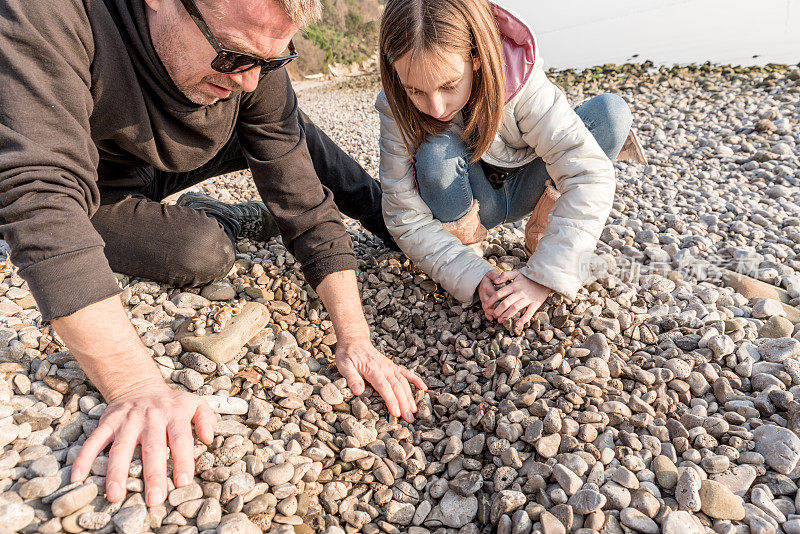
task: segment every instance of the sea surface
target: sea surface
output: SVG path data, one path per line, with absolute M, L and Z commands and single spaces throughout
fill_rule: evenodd
M 657 65 L 704 63 L 743 65 L 761 65 L 769 63 L 797 64 L 800 60 L 800 0 L 556 0 L 497 0 L 499 4 L 514 10 L 533 28 L 546 67 L 579 69 L 602 64 L 652 61 Z

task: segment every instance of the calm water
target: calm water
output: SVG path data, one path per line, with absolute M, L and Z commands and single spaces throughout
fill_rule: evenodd
M 649 59 L 658 64 L 679 64 L 711 62 L 721 64 L 750 65 L 770 63 L 797 64 L 800 60 L 800 0 L 557 0 L 496 0 L 521 15 L 532 27 L 537 36 L 541 53 L 546 67 L 567 68 L 581 68 L 609 63 L 642 62 Z

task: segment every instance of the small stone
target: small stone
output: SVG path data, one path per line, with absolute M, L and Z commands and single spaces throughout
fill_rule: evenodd
M 775 339 L 788 337 L 792 335 L 794 328 L 794 324 L 784 317 L 776 316 L 772 316 L 764 323 L 758 331 L 758 336 L 761 338 L 770 338 Z
M 442 516 L 442 520 L 445 525 L 454 528 L 460 528 L 473 520 L 478 511 L 478 499 L 473 495 L 465 497 L 458 494 L 452 490 L 448 490 L 441 499 L 439 506 Z
M 26 500 L 34 499 L 47 496 L 56 491 L 61 486 L 61 477 L 57 476 L 45 476 L 34 478 L 25 483 L 19 488 L 18 492 L 21 497 Z
M 641 512 L 633 508 L 625 508 L 620 513 L 620 520 L 622 524 L 638 532 L 646 534 L 660 534 L 660 530 L 657 524 L 650 518 Z
M 786 314 L 781 303 L 777 300 L 769 298 L 760 300 L 753 306 L 752 313 L 752 317 L 761 319 L 776 316 L 785 316 Z
M 692 511 L 699 511 L 701 508 L 701 502 L 700 495 L 701 481 L 697 471 L 690 467 L 682 467 L 678 469 L 678 477 L 675 489 L 675 498 L 681 506 Z
M 34 508 L 26 504 L 20 503 L 7 503 L 5 504 L 0 504 L 0 524 L 2 528 L 10 532 L 21 531 L 34 520 L 35 513 Z
M 793 471 L 800 460 L 800 438 L 790 430 L 773 425 L 762 425 L 754 430 L 753 437 L 756 444 L 756 451 L 763 456 L 767 464 L 778 472 L 787 475 Z
M 204 287 L 201 291 L 200 295 L 205 298 L 211 301 L 225 301 L 230 300 L 236 297 L 236 292 L 232 285 L 225 281 L 216 281 Z
M 209 498 L 204 500 L 203 504 L 198 513 L 196 520 L 196 525 L 199 531 L 214 529 L 218 526 L 222 516 L 222 512 L 220 504 L 217 499 Z
M 203 495 L 203 491 L 199 484 L 193 483 L 182 487 L 174 489 L 169 493 L 168 498 L 170 505 L 175 506 L 191 500 L 200 499 Z
M 667 457 L 663 455 L 660 455 L 653 459 L 653 467 L 659 486 L 665 489 L 671 490 L 675 487 L 678 477 L 678 470 L 674 463 Z
M 566 529 L 563 523 L 553 514 L 547 511 L 543 511 L 538 519 L 542 525 L 543 533 L 546 534 L 566 534 Z
M 276 487 L 288 482 L 294 477 L 294 468 L 291 463 L 286 462 L 284 463 L 278 464 L 265 469 L 262 475 L 262 479 L 272 487 Z
M 744 497 L 752 485 L 757 475 L 756 469 L 750 465 L 739 465 L 733 467 L 727 471 L 719 474 L 711 475 L 711 479 L 723 484 L 737 496 Z
M 705 534 L 705 530 L 700 527 L 694 520 L 691 514 L 686 511 L 673 511 L 668 513 L 662 524 L 662 534 Z
M 553 476 L 569 497 L 576 494 L 583 484 L 583 482 L 579 476 L 571 470 L 561 464 L 556 464 L 553 468 Z
M 577 492 L 574 496 L 569 499 L 569 503 L 577 514 L 585 515 L 596 510 L 601 510 L 606 503 L 606 497 L 597 490 L 590 487 L 591 485 L 587 484 L 584 488 Z
M 91 530 L 98 530 L 106 526 L 111 520 L 110 514 L 103 512 L 87 512 L 80 514 L 77 520 L 78 525 L 84 529 Z
M 409 503 L 402 503 L 392 500 L 386 505 L 385 512 L 385 517 L 387 521 L 395 525 L 401 525 L 406 526 L 410 524 L 415 514 L 415 509 L 413 505 Z
M 558 452 L 561 442 L 561 435 L 557 433 L 541 437 L 536 443 L 536 449 L 539 455 L 547 459 L 555 457 Z
M 60 517 L 64 517 L 75 512 L 91 502 L 98 495 L 98 487 L 93 483 L 88 482 L 55 499 L 51 506 L 53 515 Z
M 329 383 L 322 387 L 320 391 L 320 395 L 321 399 L 332 406 L 338 405 L 344 402 L 344 398 L 341 392 L 337 386 L 333 383 Z
M 492 523 L 496 523 L 503 514 L 507 514 L 525 505 L 527 501 L 526 497 L 522 492 L 513 490 L 501 490 L 493 495 L 491 504 L 490 519 Z
M 702 481 L 700 492 L 701 508 L 704 513 L 710 517 L 717 519 L 740 521 L 745 518 L 745 511 L 738 497 L 731 492 L 726 486 L 718 482 L 708 479 Z
M 255 485 L 255 478 L 249 473 L 243 472 L 245 473 L 238 473 L 233 475 L 223 483 L 221 498 L 222 502 L 226 502 L 231 499 L 240 495 L 244 495 L 251 491 Z
M 123 507 L 111 518 L 118 533 L 123 534 L 140 534 L 149 530 L 150 521 L 149 520 L 147 507 L 142 504 Z
M 206 401 L 211 409 L 215 412 L 221 414 L 242 415 L 247 414 L 249 410 L 249 403 L 243 399 L 236 397 L 229 397 L 218 395 L 205 395 L 200 397 Z

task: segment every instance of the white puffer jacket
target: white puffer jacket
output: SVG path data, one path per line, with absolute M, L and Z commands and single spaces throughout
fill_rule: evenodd
M 541 156 L 560 196 L 555 202 L 545 232 L 528 262 L 520 271 L 526 277 L 573 299 L 584 281 L 586 260 L 591 256 L 611 209 L 616 185 L 613 165 L 560 90 L 545 76 L 532 31 L 516 15 L 493 4 L 494 13 L 500 29 L 506 79 L 507 100 L 500 129 L 490 148 L 482 157 L 487 163 L 504 168 L 520 167 Z M 383 91 L 375 102 L 381 118 L 380 157 L 380 179 L 383 192 L 383 213 L 388 228 L 405 254 L 420 268 L 461 302 L 472 303 L 480 280 L 494 267 L 442 227 L 420 196 L 416 185 L 413 165 Z M 461 128 L 455 121 L 449 128 L 461 134 Z

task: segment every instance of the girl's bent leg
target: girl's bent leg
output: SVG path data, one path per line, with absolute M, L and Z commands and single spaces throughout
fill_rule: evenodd
M 415 168 L 417 183 L 421 197 L 431 210 L 434 217 L 444 223 L 457 221 L 467 215 L 473 208 L 474 201 L 478 201 L 480 222 L 487 228 L 491 228 L 503 222 L 506 215 L 506 198 L 504 190 L 494 190 L 486 178 L 480 163 L 470 164 L 471 157 L 467 146 L 457 135 L 447 131 L 438 136 L 430 136 L 417 150 L 415 156 Z
M 468 175 L 469 170 L 467 148 L 458 136 L 450 132 L 444 132 L 438 136 L 430 136 L 417 148 L 414 165 L 417 183 L 421 198 L 427 204 L 435 218 L 443 222 L 452 222 L 464 217 L 470 210 L 473 204 L 473 196 Z
M 616 159 L 626 140 L 632 124 L 632 116 L 630 108 L 625 100 L 617 94 L 605 93 L 592 98 L 576 109 L 576 112 L 593 135 L 602 149 L 612 162 Z

